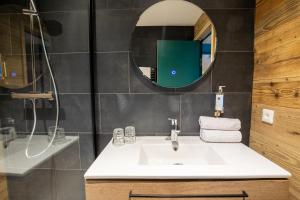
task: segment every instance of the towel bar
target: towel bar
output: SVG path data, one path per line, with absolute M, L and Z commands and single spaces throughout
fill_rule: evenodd
M 133 199 L 134 198 L 148 198 L 152 199 L 159 198 L 172 198 L 176 199 L 191 198 L 197 199 L 195 198 L 241 198 L 244 200 L 248 197 L 248 194 L 244 191 L 243 190 L 241 194 L 189 194 L 191 195 L 185 194 L 177 194 L 171 195 L 153 194 L 133 194 L 132 191 L 130 191 L 129 196 L 129 200 Z

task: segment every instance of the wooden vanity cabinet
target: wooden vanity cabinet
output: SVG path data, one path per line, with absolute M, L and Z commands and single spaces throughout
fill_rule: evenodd
M 269 180 L 86 180 L 86 200 L 144 200 L 148 199 L 155 200 L 162 199 L 167 200 L 180 199 L 178 200 L 205 199 L 215 200 L 226 199 L 244 199 L 242 198 L 234 198 L 230 197 L 218 198 L 147 198 L 129 198 L 130 191 L 132 194 L 163 195 L 194 195 L 217 194 L 241 194 L 244 190 L 249 196 L 244 200 L 288 200 L 288 179 L 271 179 Z

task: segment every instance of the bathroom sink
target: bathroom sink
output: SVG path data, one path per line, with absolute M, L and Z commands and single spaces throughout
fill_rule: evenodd
M 248 179 L 273 178 L 288 178 L 290 173 L 260 155 L 245 145 L 240 143 L 206 143 L 201 140 L 199 136 L 178 136 L 179 147 L 177 151 L 173 150 L 171 141 L 162 136 L 144 136 L 142 137 L 137 137 L 135 144 L 128 144 L 121 146 L 115 146 L 111 140 L 108 144 L 85 174 L 85 179 L 104 179 L 102 180 L 115 179 L 117 180 L 122 179 L 147 179 L 151 180 L 156 179 L 164 179 L 168 180 L 175 179 Z
M 140 165 L 221 165 L 226 164 L 222 158 L 209 146 L 193 144 L 185 145 L 180 145 L 178 150 L 175 152 L 170 144 L 151 144 L 147 145 L 141 145 L 140 151 L 139 162 Z

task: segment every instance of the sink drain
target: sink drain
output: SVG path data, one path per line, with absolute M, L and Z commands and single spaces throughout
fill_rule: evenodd
M 182 163 L 175 163 L 172 165 L 185 165 Z

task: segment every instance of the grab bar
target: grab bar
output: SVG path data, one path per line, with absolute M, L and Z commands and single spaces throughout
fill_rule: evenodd
M 151 199 L 160 198 L 172 198 L 176 199 L 191 198 L 241 198 L 244 200 L 248 197 L 249 197 L 247 193 L 244 191 L 243 190 L 241 194 L 189 194 L 191 195 L 183 194 L 166 195 L 158 194 L 133 194 L 132 191 L 130 191 L 129 196 L 129 200 L 133 199 L 134 198 L 153 198 Z

